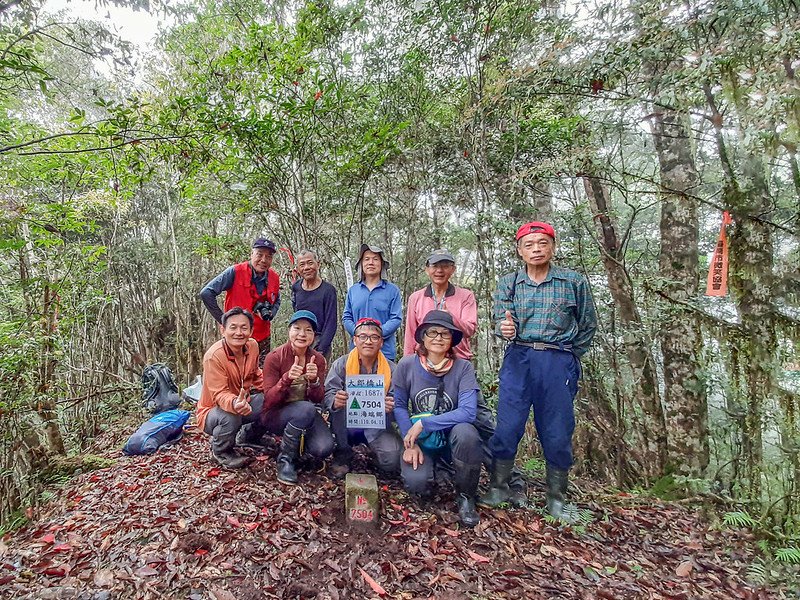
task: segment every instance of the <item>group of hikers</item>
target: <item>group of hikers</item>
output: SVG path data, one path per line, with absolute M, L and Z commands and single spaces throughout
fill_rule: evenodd
M 279 482 L 297 484 L 300 452 L 322 459 L 333 455 L 327 473 L 337 479 L 350 471 L 354 445 L 366 444 L 374 455 L 377 469 L 386 477 L 400 476 L 409 494 L 432 497 L 438 475 L 449 474 L 455 488 L 460 522 L 469 528 L 480 522 L 475 503 L 494 509 L 505 502 L 518 507 L 527 505 L 526 484 L 513 463 L 531 410 L 546 462 L 546 507 L 553 518 L 572 519 L 565 500 L 572 457 L 573 402 L 581 372 L 580 357 L 587 351 L 596 329 L 596 315 L 586 281 L 579 273 L 553 264 L 557 234 L 550 224 L 535 221 L 521 225 L 516 234 L 516 251 L 524 265 L 499 279 L 494 299 L 495 333 L 508 342 L 499 376 L 499 396 L 496 419 L 483 399 L 476 376 L 470 339 L 477 330 L 477 304 L 473 293 L 450 282 L 456 270 L 455 257 L 446 249 L 433 250 L 425 264 L 430 283 L 408 298 L 402 358 L 396 362 L 396 334 L 403 321 L 401 290 L 388 279 L 389 264 L 381 247 L 362 244 L 357 262 L 357 281 L 348 289 L 341 321 L 350 337 L 350 351 L 331 362 L 331 345 L 339 322 L 336 289 L 321 278 L 319 257 L 307 249 L 297 255 L 298 280 L 293 284 L 287 343 L 271 350 L 270 325 L 281 304 L 279 276 L 270 268 L 277 246 L 264 237 L 254 240 L 250 260 L 229 267 L 205 286 L 199 295 L 220 326 L 222 337 L 204 353 L 202 391 L 197 407 L 197 426 L 211 437 L 212 458 L 226 469 L 242 468 L 250 462 L 236 447 L 260 447 L 267 432 L 281 437 L 276 471 Z M 381 374 L 384 387 L 385 428 L 348 428 L 348 377 Z M 491 475 L 488 491 L 478 498 L 478 485 L 483 464 Z M 224 307 L 220 309 L 216 297 L 225 292 Z

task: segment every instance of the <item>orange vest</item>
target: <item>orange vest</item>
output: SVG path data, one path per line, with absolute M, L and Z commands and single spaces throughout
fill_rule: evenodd
M 277 273 L 271 269 L 268 270 L 267 281 L 267 287 L 261 295 L 257 293 L 255 285 L 252 280 L 252 269 L 249 262 L 245 261 L 234 266 L 234 281 L 232 286 L 226 293 L 223 310 L 227 311 L 238 306 L 251 312 L 256 303 L 264 301 L 274 304 L 278 299 L 280 288 L 280 282 Z M 270 336 L 270 322 L 262 319 L 258 315 L 254 315 L 254 327 L 252 337 L 258 342 L 262 341 Z

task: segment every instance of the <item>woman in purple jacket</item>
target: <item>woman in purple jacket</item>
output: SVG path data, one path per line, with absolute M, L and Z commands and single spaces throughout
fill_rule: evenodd
M 480 437 L 474 425 L 479 387 L 473 366 L 469 361 L 454 357 L 453 349 L 463 338 L 463 332 L 456 327 L 450 314 L 445 311 L 433 310 L 428 313 L 416 330 L 415 337 L 418 344 L 416 353 L 405 357 L 398 363 L 393 376 L 394 413 L 404 440 L 404 451 L 401 463 L 401 472 L 406 489 L 413 494 L 431 497 L 435 480 L 434 465 L 437 458 L 452 461 L 455 471 L 453 478 L 456 489 L 459 517 L 463 526 L 474 527 L 480 521 L 475 504 L 482 460 L 482 451 Z

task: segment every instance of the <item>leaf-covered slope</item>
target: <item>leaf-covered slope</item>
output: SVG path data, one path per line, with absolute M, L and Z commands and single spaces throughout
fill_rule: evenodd
M 289 488 L 276 483 L 273 456 L 259 456 L 247 470 L 233 473 L 216 469 L 209 460 L 207 439 L 197 433 L 153 457 L 121 458 L 114 467 L 79 476 L 33 523 L 0 541 L 0 597 L 57 598 L 204 598 L 250 600 L 262 598 L 438 598 L 779 598 L 777 593 L 747 586 L 740 576 L 752 555 L 742 539 L 709 531 L 700 520 L 682 508 L 621 498 L 611 506 L 583 503 L 595 518 L 577 532 L 548 524 L 536 511 L 482 511 L 482 523 L 472 531 L 459 530 L 449 485 L 428 507 L 410 500 L 395 481 L 382 486 L 382 525 L 379 533 L 351 531 L 344 525 L 343 484 L 304 470 L 299 487 Z

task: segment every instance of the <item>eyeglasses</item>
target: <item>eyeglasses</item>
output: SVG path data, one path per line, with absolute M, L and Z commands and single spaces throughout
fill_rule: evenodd
M 444 339 L 450 339 L 452 336 L 452 332 L 448 330 L 441 331 L 437 330 L 428 329 L 424 331 L 424 336 L 430 339 L 434 339 L 438 337 Z
M 377 342 L 383 339 L 381 336 L 376 334 L 371 335 L 367 334 L 357 334 L 355 337 L 362 342 L 370 341 L 371 342 Z

